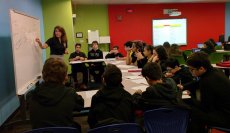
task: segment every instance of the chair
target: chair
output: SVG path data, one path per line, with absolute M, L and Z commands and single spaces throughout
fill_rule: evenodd
M 187 110 L 178 109 L 174 108 L 173 109 L 165 108 L 161 108 L 157 109 L 151 110 L 145 112 L 144 115 L 144 123 L 147 133 L 186 133 L 189 118 L 189 114 Z
M 77 128 L 69 127 L 45 127 L 43 128 L 33 129 L 33 130 L 25 132 L 23 133 L 80 133 L 80 132 Z
M 230 129 L 220 127 L 216 127 L 208 126 L 209 132 L 210 133 L 212 133 L 213 128 L 214 129 L 220 131 L 226 132 L 230 132 Z
M 134 123 L 123 123 L 121 124 L 114 124 L 100 127 L 93 129 L 91 129 L 87 132 L 90 133 L 143 133 L 139 125 L 138 125 Z

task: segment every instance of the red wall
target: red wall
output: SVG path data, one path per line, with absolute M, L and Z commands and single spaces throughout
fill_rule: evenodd
M 152 44 L 152 19 L 173 18 L 187 18 L 187 46 L 182 46 L 181 49 L 190 49 L 196 47 L 196 43 L 201 43 L 205 41 L 210 38 L 214 38 L 217 42 L 219 35 L 224 33 L 225 27 L 225 3 L 191 3 L 187 4 L 183 3 L 184 4 L 152 4 L 120 5 L 108 5 L 109 22 L 109 26 L 111 41 L 111 47 L 115 45 L 120 46 L 120 51 L 124 54 L 125 52 L 123 46 L 124 43 L 129 40 L 142 40 L 149 44 Z M 163 14 L 163 9 L 177 9 L 182 12 L 182 16 L 172 17 Z M 133 10 L 134 11 L 128 14 L 127 9 Z M 118 16 L 122 16 L 120 21 L 118 20 Z

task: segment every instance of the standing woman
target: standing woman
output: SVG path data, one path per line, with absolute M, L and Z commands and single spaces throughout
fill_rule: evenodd
M 36 41 L 39 45 L 41 49 L 45 49 L 49 47 L 50 47 L 50 57 L 56 57 L 63 58 L 64 53 L 65 54 L 68 54 L 67 47 L 67 38 L 66 33 L 63 27 L 59 26 L 56 26 L 54 29 L 53 33 L 53 37 L 48 39 L 42 46 L 42 44 L 39 38 L 36 38 Z

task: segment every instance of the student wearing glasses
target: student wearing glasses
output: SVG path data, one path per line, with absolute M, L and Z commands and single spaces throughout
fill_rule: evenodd
M 194 77 L 197 77 L 198 80 L 195 81 L 190 84 L 184 85 L 185 86 L 179 85 L 177 86 L 181 89 L 190 89 L 194 88 L 198 91 L 200 95 L 198 95 L 196 100 L 197 104 L 194 104 L 192 108 L 191 121 L 190 128 L 190 132 L 195 133 L 201 133 L 205 132 L 205 126 L 209 125 L 213 126 L 217 126 L 221 127 L 230 128 L 230 81 L 222 72 L 217 70 L 218 69 L 213 68 L 211 64 L 207 54 L 203 52 L 196 52 L 189 56 L 186 63 L 188 65 L 189 69 Z

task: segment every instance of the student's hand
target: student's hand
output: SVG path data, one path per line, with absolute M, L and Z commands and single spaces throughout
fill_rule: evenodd
M 138 60 L 143 59 L 145 57 L 140 53 L 142 52 L 136 52 L 135 54 Z
M 157 55 L 155 57 L 154 55 L 152 62 L 156 62 L 160 60 L 159 59 Z
M 141 95 L 142 94 L 142 90 L 138 89 L 135 93 L 136 94 L 140 94 Z
M 125 51 L 129 52 L 128 51 L 130 52 L 132 49 L 133 48 L 127 47 L 125 47 Z
M 184 88 L 182 84 L 177 84 L 177 86 L 179 90 L 183 90 Z
M 114 52 L 114 50 L 112 50 L 108 53 L 113 54 Z
M 78 58 L 82 61 L 84 61 L 86 59 L 83 57 Z
M 79 60 L 80 58 L 80 56 L 77 56 L 76 55 L 75 60 Z
M 167 72 L 167 74 L 166 72 L 164 76 L 168 78 L 172 77 L 174 75 L 171 73 Z

